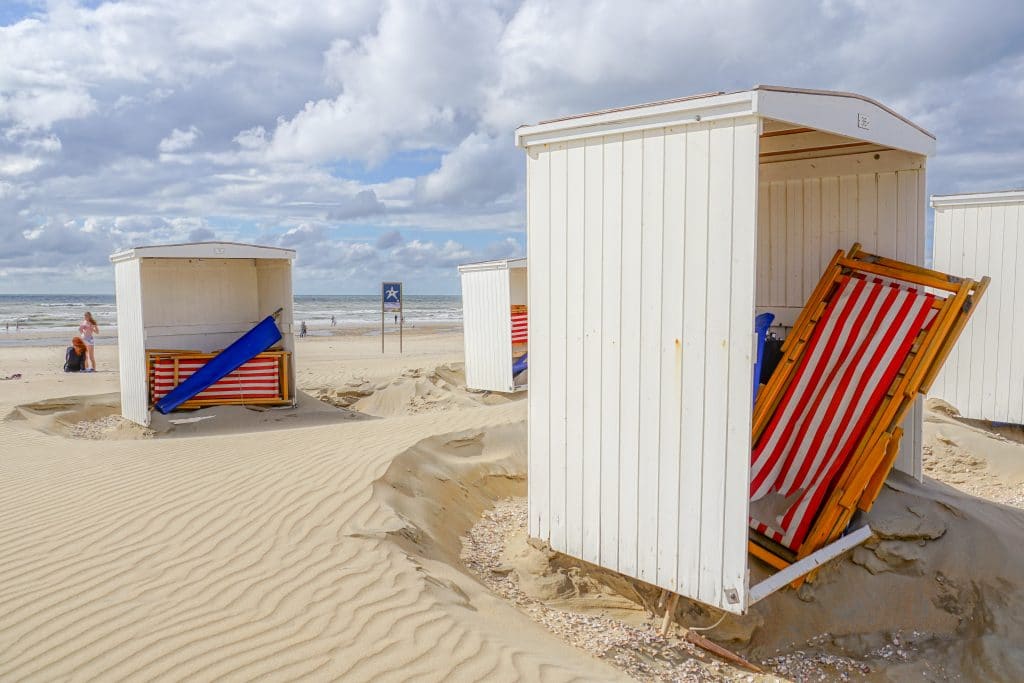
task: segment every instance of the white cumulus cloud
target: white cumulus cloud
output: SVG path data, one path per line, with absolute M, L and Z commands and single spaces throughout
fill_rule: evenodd
M 163 153 L 173 153 L 185 151 L 192 147 L 200 134 L 199 129 L 194 125 L 185 130 L 174 128 L 169 135 L 161 140 L 158 146 L 159 151 Z
M 557 116 L 714 90 L 736 90 L 760 83 L 852 90 L 877 98 L 938 134 L 938 154 L 928 162 L 930 193 L 1024 186 L 1024 4 L 977 0 L 968 6 L 831 0 L 823 3 L 689 2 L 586 0 L 365 0 L 103 1 L 32 2 L 33 16 L 0 28 L 0 268 L 9 282 L 54 291 L 111 277 L 107 254 L 127 244 L 205 238 L 294 243 L 300 251 L 297 290 L 312 281 L 321 292 L 397 268 L 422 291 L 458 288 L 454 262 L 522 254 L 525 190 L 523 153 L 511 144 L 515 126 Z

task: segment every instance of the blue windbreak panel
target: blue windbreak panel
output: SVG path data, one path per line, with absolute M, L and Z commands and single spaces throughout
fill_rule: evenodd
M 282 338 L 281 334 L 274 321 L 273 316 L 269 316 L 215 357 L 211 359 L 183 382 L 157 402 L 156 407 L 160 413 L 165 414 L 174 410 L 183 403 L 205 390 L 257 355 L 267 350 Z
M 756 348 L 756 353 L 753 377 L 753 402 L 756 403 L 756 398 L 758 393 L 762 362 L 765 343 L 767 333 L 775 317 L 773 313 L 763 313 L 755 317 L 755 332 L 757 341 Z
M 517 376 L 527 369 L 528 365 L 528 360 L 527 358 L 528 354 L 524 354 L 520 359 L 516 361 L 513 365 L 512 371 L 513 377 Z

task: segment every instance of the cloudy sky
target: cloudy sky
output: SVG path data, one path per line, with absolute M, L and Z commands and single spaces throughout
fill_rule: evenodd
M 714 90 L 737 90 L 761 83 L 856 91 L 877 98 L 934 132 L 940 143 L 930 164 L 929 193 L 1024 187 L 1024 3 L 1016 2 L 731 2 L 472 1 L 250 0 L 0 0 L 0 293 L 112 292 L 109 252 L 129 245 L 213 238 L 284 245 L 298 249 L 297 293 L 371 293 L 382 278 L 402 277 L 412 292 L 458 292 L 455 264 L 475 259 L 518 255 L 524 252 L 524 159 L 512 143 L 515 126 L 554 116 Z

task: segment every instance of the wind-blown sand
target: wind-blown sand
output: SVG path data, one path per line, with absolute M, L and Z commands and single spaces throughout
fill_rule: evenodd
M 0 377 L 19 371 L 23 379 L 0 382 L 0 649 L 0 680 L 228 680 L 313 678 L 359 680 L 624 680 L 623 652 L 578 648 L 559 614 L 582 623 L 600 616 L 648 634 L 657 618 L 656 594 L 528 543 L 513 521 L 481 526 L 481 515 L 496 502 L 511 511 L 525 491 L 525 400 L 466 391 L 462 385 L 460 335 L 421 329 L 406 336 L 406 354 L 380 354 L 378 338 L 354 335 L 300 339 L 297 354 L 301 406 L 279 411 L 220 408 L 156 421 L 148 433 L 116 420 L 116 357 L 111 346 L 98 349 L 100 373 L 68 376 L 59 371 L 60 348 L 0 348 Z M 871 679 L 946 678 L 1020 680 L 1024 675 L 1020 645 L 1024 640 L 1024 511 L 970 497 L 964 491 L 1012 502 L 1024 483 L 1024 445 L 933 409 L 926 424 L 926 470 L 962 489 L 898 478 L 883 494 L 871 518 L 881 537 L 824 572 L 815 586 L 772 596 L 744 619 L 729 619 L 707 635 L 776 670 L 867 674 Z M 747 678 L 748 674 L 671 642 L 644 636 L 651 650 L 637 650 L 655 673 L 662 655 L 689 678 Z M 525 603 L 515 606 L 463 564 L 481 537 L 499 564 L 488 576 L 516 583 L 548 617 L 547 629 Z M 684 604 L 676 614 L 681 624 L 706 625 L 718 617 Z M 845 669 L 816 665 L 831 656 L 848 659 Z
M 0 620 L 0 680 L 234 679 L 315 677 L 360 680 L 395 680 L 419 677 L 435 680 L 621 679 L 617 670 L 567 646 L 458 571 L 434 565 L 428 570 L 391 538 L 407 526 L 374 488 L 396 457 L 431 435 L 473 429 L 486 432 L 524 421 L 525 402 L 458 410 L 244 434 L 127 441 L 70 439 L 37 431 L 22 420 L 0 422 Z M 417 352 L 380 359 L 373 339 L 304 339 L 298 350 L 302 386 L 310 388 L 360 372 L 398 377 L 407 369 L 460 360 L 461 338 L 422 336 Z M 58 349 L 0 349 L 0 369 L 16 368 L 26 379 L 0 384 L 0 414 L 7 415 L 19 404 L 116 390 L 116 376 L 101 353 L 99 374 L 67 376 L 57 370 Z M 341 357 L 353 362 L 340 370 Z

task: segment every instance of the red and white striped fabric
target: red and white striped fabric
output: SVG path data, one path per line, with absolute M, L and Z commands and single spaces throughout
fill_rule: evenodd
M 753 451 L 751 473 L 751 527 L 796 552 L 803 542 L 836 476 L 853 451 L 910 351 L 915 337 L 934 320 L 933 295 L 880 280 L 846 276 L 840 282 L 839 287 L 815 329 L 791 383 Z
M 280 397 L 279 359 L 275 356 L 256 356 L 190 400 L 223 400 L 270 399 Z M 159 400 L 176 386 L 174 379 L 174 358 L 157 358 L 153 361 L 151 383 L 154 403 Z M 186 359 L 178 359 L 178 384 L 184 381 L 208 361 L 203 359 Z
M 524 344 L 528 342 L 528 313 L 513 313 L 511 316 L 511 338 L 513 344 Z

